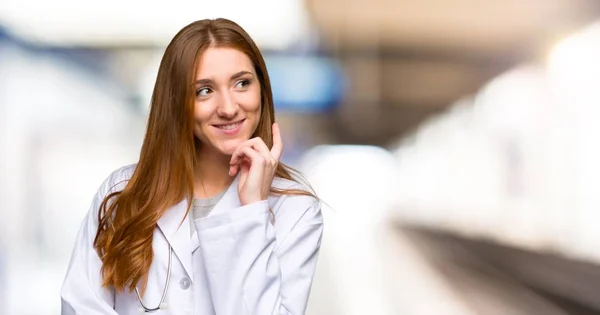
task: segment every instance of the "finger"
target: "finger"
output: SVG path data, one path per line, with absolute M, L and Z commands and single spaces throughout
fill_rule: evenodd
M 234 176 L 239 172 L 237 171 L 241 170 L 244 165 L 245 164 L 250 165 L 250 159 L 249 159 L 245 157 L 241 159 L 239 163 L 235 165 L 231 165 L 229 170 L 229 174 L 230 176 Z
M 234 165 L 230 165 L 229 168 L 229 174 L 230 176 L 234 176 L 237 172 L 238 168 L 238 164 Z
M 230 173 L 232 176 L 236 174 L 239 168 L 238 169 L 239 164 L 246 159 L 250 159 L 250 164 L 264 166 L 269 162 L 268 159 L 261 155 L 260 153 L 250 146 L 240 146 L 234 153 L 238 164 L 230 165 Z
M 241 145 L 233 154 L 231 159 L 230 161 L 229 172 L 230 176 L 232 176 L 236 175 L 240 168 L 240 166 L 244 161 L 244 160 L 248 158 L 245 158 L 242 149 Z
M 235 149 L 231 156 L 230 162 L 230 166 L 235 166 L 239 164 L 240 162 L 240 160 L 243 155 L 240 155 L 243 148 L 249 146 L 249 144 L 245 141 Z
M 274 123 L 272 127 L 273 145 L 272 149 L 271 150 L 271 156 L 277 160 L 278 162 L 280 158 L 283 151 L 283 145 L 281 137 L 281 135 L 278 123 Z
M 267 159 L 254 149 L 248 146 L 241 149 L 241 151 L 242 159 L 240 164 L 244 164 L 244 163 L 248 164 L 252 166 L 264 167 L 267 163 Z
M 248 158 L 244 158 L 240 164 L 239 170 L 248 172 L 250 168 L 251 164 L 251 162 Z
M 243 147 L 248 146 L 254 149 L 260 153 L 266 159 L 275 164 L 276 160 L 272 155 L 270 151 L 264 142 L 260 137 L 256 137 L 242 143 L 232 154 L 232 157 L 230 161 L 230 165 L 237 165 L 239 162 L 240 156 L 237 154 Z
M 251 146 L 253 148 L 266 158 L 272 158 L 271 153 L 269 149 L 261 137 L 256 137 L 254 138 L 249 140 L 248 142 Z

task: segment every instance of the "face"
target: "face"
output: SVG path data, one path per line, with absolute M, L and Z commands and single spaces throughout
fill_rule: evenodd
M 211 150 L 221 154 L 230 155 L 243 142 L 250 139 L 257 127 L 261 112 L 261 95 L 260 84 L 252 63 L 248 56 L 234 48 L 208 48 L 200 57 L 197 68 L 194 92 L 194 134 L 202 143 L 201 151 Z

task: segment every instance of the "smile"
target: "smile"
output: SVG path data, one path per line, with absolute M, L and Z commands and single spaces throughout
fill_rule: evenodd
M 235 122 L 235 123 L 219 125 L 213 125 L 216 127 L 220 129 L 228 130 L 232 130 L 234 129 L 243 123 L 244 120 L 240 120 L 242 121 Z
M 225 124 L 213 125 L 213 126 L 226 133 L 227 134 L 236 133 L 245 120 L 246 119 L 243 119 L 239 121 L 234 123 Z

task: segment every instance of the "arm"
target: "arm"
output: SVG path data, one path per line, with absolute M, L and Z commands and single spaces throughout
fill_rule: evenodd
M 117 313 L 113 310 L 114 304 L 114 293 L 102 286 L 102 282 L 100 270 L 102 263 L 93 245 L 94 240 L 98 225 L 97 218 L 98 209 L 108 189 L 108 180 L 102 186 L 94 198 L 92 204 L 88 213 L 84 219 L 79 230 L 69 266 L 63 284 L 61 292 L 61 315 L 116 315 Z
M 199 219 L 195 221 L 203 255 L 216 314 L 221 315 L 304 315 L 307 304 L 322 236 L 323 226 L 320 203 L 309 197 L 287 197 L 279 210 L 285 215 L 292 214 L 298 219 L 293 222 L 284 222 L 292 228 L 279 239 L 275 239 L 275 229 L 270 220 L 269 206 L 267 200 L 246 205 L 216 216 Z

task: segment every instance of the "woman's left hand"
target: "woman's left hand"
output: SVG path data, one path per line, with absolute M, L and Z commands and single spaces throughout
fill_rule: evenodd
M 272 127 L 273 141 L 273 146 L 270 151 L 267 146 L 260 137 L 253 138 L 242 143 L 231 155 L 229 175 L 235 176 L 239 170 L 241 172 L 238 187 L 238 192 L 241 204 L 245 205 L 267 199 L 276 171 L 283 148 L 279 127 L 275 122 Z

